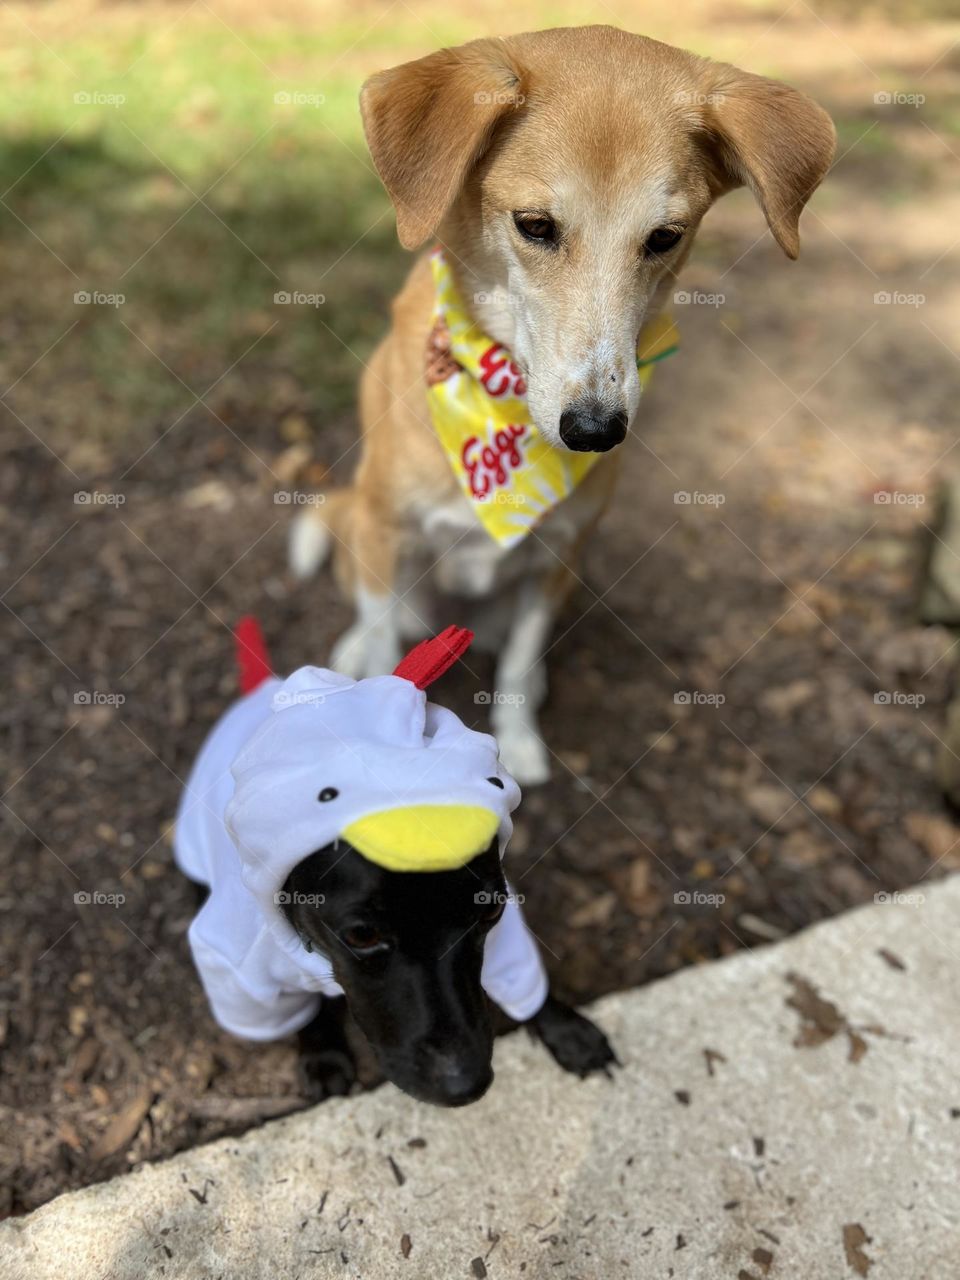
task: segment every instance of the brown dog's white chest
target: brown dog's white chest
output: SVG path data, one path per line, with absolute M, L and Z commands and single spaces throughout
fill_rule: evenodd
M 544 572 L 570 552 L 577 535 L 577 523 L 564 511 L 553 512 L 517 545 L 511 548 L 502 547 L 485 530 L 467 499 L 458 494 L 424 511 L 420 516 L 418 551 L 433 564 L 431 578 L 435 587 L 446 594 L 477 598 L 491 595 L 499 588 L 524 576 Z

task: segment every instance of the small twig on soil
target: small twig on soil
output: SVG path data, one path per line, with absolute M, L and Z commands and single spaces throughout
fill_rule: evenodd
M 251 1124 L 285 1115 L 304 1108 L 303 1100 L 294 1096 L 269 1096 L 232 1098 L 216 1094 L 205 1094 L 185 1101 L 189 1115 L 199 1119 L 225 1121 L 230 1123 Z

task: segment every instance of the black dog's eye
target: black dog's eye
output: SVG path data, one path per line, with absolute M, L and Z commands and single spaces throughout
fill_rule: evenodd
M 498 923 L 504 913 L 505 907 L 505 903 L 502 899 L 502 895 L 497 896 L 501 899 L 493 903 L 485 908 L 481 915 L 480 920 L 481 924 L 485 927 L 491 927 Z
M 656 255 L 664 253 L 676 246 L 682 237 L 684 229 L 679 227 L 662 227 L 654 230 L 648 238 L 645 244 L 645 250 L 648 255 Z
M 493 776 L 486 779 L 491 784 L 500 789 L 504 789 L 504 783 L 499 777 Z
M 334 800 L 339 795 L 339 791 L 335 788 L 331 787 L 327 787 L 322 789 L 317 797 L 319 802 L 326 802 Z
M 549 244 L 555 243 L 557 238 L 557 227 L 553 219 L 545 215 L 533 213 L 516 212 L 513 216 L 515 226 L 520 234 L 527 240 Z
M 384 945 L 384 940 L 374 926 L 358 924 L 344 931 L 342 935 L 342 941 L 352 950 L 362 953 L 379 949 Z

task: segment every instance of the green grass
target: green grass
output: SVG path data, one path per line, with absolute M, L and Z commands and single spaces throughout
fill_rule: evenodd
M 81 426 L 87 439 L 143 430 L 189 403 L 189 396 L 164 363 L 200 393 L 259 338 L 256 360 L 276 362 L 304 387 L 317 419 L 351 405 L 360 364 L 383 327 L 383 304 L 408 265 L 396 247 L 392 216 L 365 151 L 356 100 L 358 75 L 348 66 L 321 74 L 363 31 L 358 23 L 341 24 L 333 37 L 289 32 L 242 33 L 243 43 L 214 19 L 191 22 L 152 39 L 138 31 L 84 36 L 58 44 L 56 55 L 29 39 L 0 55 L 0 105 L 7 128 L 0 156 L 0 228 L 5 242 L 7 310 L 17 313 L 22 341 L 0 352 L 6 386 L 75 320 L 78 327 L 15 389 L 10 402 L 26 417 L 40 406 L 57 410 L 47 429 L 64 442 Z M 122 293 L 127 301 L 119 308 L 73 305 L 76 290 Z M 317 309 L 274 305 L 278 290 L 326 295 Z M 56 389 L 79 379 L 97 403 L 56 400 Z M 277 104 L 277 92 L 323 97 L 316 105 Z M 115 95 L 115 106 L 97 95 Z

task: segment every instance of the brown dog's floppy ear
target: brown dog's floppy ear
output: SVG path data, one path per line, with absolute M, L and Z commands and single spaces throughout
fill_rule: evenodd
M 799 255 L 798 221 L 804 206 L 829 169 L 835 152 L 836 136 L 831 118 L 812 99 L 783 83 L 744 72 L 727 64 L 712 64 L 704 122 L 718 157 L 721 193 L 745 184 L 751 188 L 780 247 L 793 260 Z
M 434 232 L 460 190 L 470 168 L 480 158 L 499 119 L 523 103 L 522 76 L 503 41 L 483 38 L 455 49 L 446 49 L 371 77 L 361 90 L 361 109 L 366 137 L 374 164 L 396 208 L 399 239 L 405 248 L 416 248 Z

